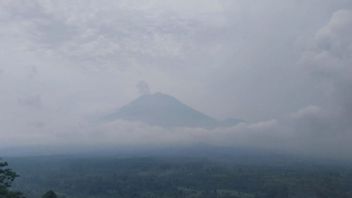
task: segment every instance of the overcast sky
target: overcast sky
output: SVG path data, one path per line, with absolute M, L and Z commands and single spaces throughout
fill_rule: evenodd
M 244 144 L 293 150 L 302 149 L 314 153 L 322 147 L 327 154 L 346 153 L 351 149 L 349 143 L 352 139 L 352 0 L 346 0 L 134 0 L 1 0 L 0 5 L 0 110 L 0 144 L 4 146 L 50 142 L 74 142 L 83 137 L 87 142 L 97 144 L 108 141 L 113 144 L 126 143 L 132 144 L 180 143 L 199 141 L 223 145 L 233 145 Z M 180 129 L 176 132 L 134 123 L 119 122 L 97 127 L 92 120 L 129 102 L 141 95 L 141 91 L 161 92 L 172 95 L 196 109 L 218 119 L 241 118 L 249 122 L 240 126 L 212 131 L 202 129 Z M 92 137 L 98 134 L 102 136 L 100 141 Z M 285 142 L 284 146 L 274 142 Z M 111 136 L 120 138 L 113 141 Z

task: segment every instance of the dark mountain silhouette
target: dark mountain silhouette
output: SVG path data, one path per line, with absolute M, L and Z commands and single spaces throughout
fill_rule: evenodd
M 215 119 L 196 110 L 181 102 L 172 96 L 161 93 L 157 93 L 153 94 L 149 94 L 143 95 L 116 111 L 110 114 L 103 119 L 109 121 L 118 120 L 122 120 L 137 121 L 146 123 L 152 125 L 167 127 L 196 127 L 211 128 L 219 126 L 227 126 L 234 125 L 240 122 L 240 120 L 233 119 L 225 121 L 220 122 Z

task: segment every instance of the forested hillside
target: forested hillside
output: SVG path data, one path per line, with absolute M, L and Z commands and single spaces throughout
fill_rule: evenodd
M 29 198 L 39 197 L 49 189 L 53 189 L 59 197 L 76 198 L 91 198 L 96 197 L 105 198 L 120 197 L 124 198 L 139 197 L 161 197 L 165 198 L 182 197 L 201 197 L 264 198 L 352 198 L 352 169 L 345 166 L 315 164 L 309 163 L 259 165 L 261 164 L 248 164 L 214 161 L 207 159 L 181 158 L 101 158 L 25 158 L 11 159 L 11 163 L 21 176 L 15 184 L 15 188 L 23 192 Z

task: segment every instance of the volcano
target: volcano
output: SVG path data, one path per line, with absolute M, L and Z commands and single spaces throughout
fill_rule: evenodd
M 154 94 L 149 94 L 143 95 L 126 105 L 114 112 L 106 116 L 104 119 L 108 121 L 121 120 L 136 121 L 158 126 L 167 127 L 191 127 L 212 128 L 224 125 L 224 121 L 219 121 L 201 112 L 196 110 L 189 106 L 179 101 L 179 100 L 172 96 L 158 92 Z M 235 125 L 241 121 L 236 119 L 232 119 L 231 123 L 227 122 L 226 121 L 226 125 Z

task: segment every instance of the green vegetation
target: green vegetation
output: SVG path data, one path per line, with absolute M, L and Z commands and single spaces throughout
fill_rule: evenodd
M 15 172 L 8 168 L 8 163 L 3 161 L 0 161 L 0 198 L 21 198 L 23 197 L 21 193 L 16 191 L 13 191 L 9 188 L 11 188 L 13 182 L 18 175 Z
M 55 192 L 51 190 L 47 192 L 41 197 L 44 198 L 57 198 L 57 196 Z
M 95 197 L 104 198 L 116 197 L 127 198 L 192 198 L 212 198 L 216 197 L 222 198 L 352 198 L 352 169 L 348 167 L 313 164 L 294 164 L 290 165 L 266 164 L 248 164 L 214 161 L 204 159 L 184 158 L 131 158 L 119 159 L 118 158 L 99 158 L 31 158 L 12 160 L 17 170 L 21 173 L 22 177 L 18 179 L 15 185 L 16 189 L 23 191 L 28 198 L 39 198 L 46 189 L 52 189 L 58 193 L 57 197 L 80 198 L 91 198 Z M 48 193 L 42 197 L 56 197 L 53 193 Z

